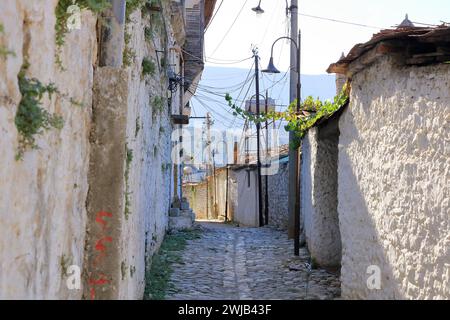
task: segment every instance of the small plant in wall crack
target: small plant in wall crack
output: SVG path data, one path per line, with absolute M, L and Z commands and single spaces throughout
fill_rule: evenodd
M 4 46 L 0 45 L 0 57 L 7 58 L 9 56 L 16 56 L 15 53 Z M 4 28 L 3 24 L 0 23 L 0 35 L 1 37 L 4 33 Z
M 136 53 L 132 50 L 130 46 L 131 38 L 131 34 L 127 31 L 125 31 L 124 39 L 125 45 L 123 52 L 123 66 L 125 67 L 130 67 L 133 61 L 136 57 Z
M 161 96 L 154 96 L 154 97 L 150 99 L 150 103 L 152 106 L 153 116 L 154 118 L 157 114 L 161 114 L 163 112 L 164 108 L 165 99 Z
M 125 280 L 126 275 L 127 273 L 128 267 L 126 265 L 125 261 L 122 261 L 121 264 L 121 279 L 124 280 Z
M 156 67 L 155 63 L 150 59 L 148 58 L 144 58 L 142 62 L 142 74 L 144 77 L 148 75 L 153 76 L 155 75 Z
M 68 271 L 68 267 L 73 263 L 71 263 L 69 258 L 64 254 L 60 256 L 60 262 L 61 276 L 63 277 L 67 276 Z
M 57 92 L 57 88 L 52 84 L 44 85 L 37 79 L 33 78 L 29 79 L 26 75 L 29 65 L 26 61 L 18 75 L 19 87 L 22 97 L 19 104 L 15 118 L 15 124 L 19 134 L 19 144 L 16 156 L 16 160 L 21 160 L 26 150 L 37 148 L 35 135 L 40 135 L 51 128 L 62 129 L 64 124 L 62 117 L 58 115 L 50 113 L 42 108 L 42 99 L 46 93 L 51 100 L 52 95 Z

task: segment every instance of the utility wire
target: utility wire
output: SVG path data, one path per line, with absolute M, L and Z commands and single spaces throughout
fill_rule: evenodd
M 214 50 L 212 54 L 213 55 L 215 54 L 222 44 L 227 36 L 234 26 L 236 22 L 240 16 L 242 12 L 248 1 L 249 0 L 245 0 L 244 4 L 243 5 L 235 18 L 233 22 L 221 40 L 217 46 Z
M 217 62 L 209 61 L 207 60 L 212 58 L 208 58 L 207 57 L 206 62 L 213 64 L 224 65 L 228 65 L 241 63 L 248 60 L 252 59 L 254 57 L 248 57 L 243 59 L 234 61 L 233 60 L 229 60 L 229 62 Z M 204 60 L 203 59 L 192 54 L 183 49 L 181 49 L 182 52 L 191 57 L 195 59 L 200 62 L 204 62 Z M 227 60 L 222 60 L 225 61 Z
M 300 16 L 322 20 L 324 20 L 339 23 L 351 25 L 367 28 L 376 29 L 385 29 L 387 28 L 368 25 L 357 23 L 346 21 L 335 19 L 324 17 L 323 17 L 312 15 L 307 14 L 299 13 Z
M 224 0 L 222 0 L 216 11 L 210 21 L 206 27 L 204 31 L 205 34 L 214 20 L 216 16 L 220 10 L 224 2 Z

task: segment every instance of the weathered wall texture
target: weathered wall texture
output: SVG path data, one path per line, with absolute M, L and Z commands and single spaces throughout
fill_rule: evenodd
M 60 56 L 65 70 L 61 70 L 55 62 L 55 10 L 58 0 L 5 0 L 0 2 L 0 20 L 6 32 L 0 36 L 0 45 L 14 51 L 16 56 L 0 57 L 0 164 L 0 298 L 51 299 L 109 298 L 141 299 L 144 289 L 144 276 L 152 255 L 159 246 L 166 230 L 172 189 L 171 135 L 172 129 L 170 115 L 181 110 L 181 90 L 173 95 L 171 111 L 168 102 L 166 67 L 176 65 L 174 72 L 180 72 L 180 51 L 170 49 L 175 45 L 168 2 L 164 2 L 163 16 L 151 41 L 144 37 L 144 28 L 152 17 L 135 12 L 127 23 L 128 47 L 132 53 L 130 66 L 118 69 L 97 66 L 97 18 L 87 10 L 82 12 L 82 28 L 68 33 Z M 60 92 L 51 99 L 43 98 L 43 109 L 62 116 L 65 123 L 62 130 L 52 129 L 37 137 L 38 150 L 28 150 L 21 161 L 14 160 L 18 145 L 18 133 L 14 120 L 21 97 L 18 86 L 18 74 L 25 59 L 30 62 L 27 77 L 35 77 L 45 84 L 53 82 Z M 85 277 L 81 290 L 67 290 L 65 270 L 71 265 L 79 265 Z M 154 74 L 142 75 L 142 61 L 145 56 L 153 61 L 156 67 Z M 183 34 L 177 24 L 177 35 Z M 182 44 L 183 39 L 176 39 L 178 45 Z M 184 20 L 173 19 L 177 23 Z
M 207 199 L 207 185 L 205 181 L 200 183 L 191 183 L 183 185 L 183 195 L 188 201 L 191 207 L 195 214 L 197 220 L 204 220 L 208 219 L 207 208 L 208 210 Z
M 196 215 L 196 219 L 217 219 L 224 220 L 227 194 L 226 187 L 227 189 L 226 180 L 227 182 L 226 168 L 221 168 L 216 171 L 215 180 L 216 178 L 217 202 L 214 201 L 215 194 L 214 189 L 214 177 L 208 177 L 208 185 L 206 182 L 185 184 L 183 187 L 183 196 L 187 198 L 191 207 Z M 233 172 L 230 168 L 229 172 L 228 191 L 228 205 L 227 220 L 233 220 L 237 204 L 235 195 L 236 193 L 236 183 Z M 214 214 L 214 204 L 216 203 L 216 212 Z M 206 200 L 207 194 L 209 201 L 207 205 Z
M 423 67 L 397 67 L 390 58 L 383 58 L 372 66 L 354 76 L 352 85 L 351 102 L 341 118 L 339 125 L 340 130 L 338 208 L 343 247 L 342 268 L 342 293 L 344 298 L 450 299 L 450 115 L 449 111 L 450 91 L 450 65 L 440 65 Z M 366 269 L 373 264 L 381 268 L 381 290 L 368 290 Z
M 89 139 L 94 66 L 96 59 L 96 18 L 89 12 L 82 13 L 82 29 L 68 35 L 61 56 L 66 71 L 62 72 L 55 63 L 55 20 L 54 11 L 57 0 L 2 0 L 0 4 L 0 20 L 6 32 L 0 38 L 0 43 L 14 52 L 16 56 L 0 57 L 0 158 L 0 229 L 0 299 L 27 299 L 77 299 L 81 297 L 81 291 L 67 289 L 64 268 L 72 263 L 83 267 L 83 258 L 86 218 L 85 202 L 88 189 L 87 177 L 89 153 Z M 38 79 L 45 84 L 54 82 L 61 93 L 53 96 L 52 100 L 44 99 L 43 109 L 60 114 L 66 122 L 62 130 L 53 129 L 38 137 L 37 144 L 41 149 L 26 151 L 22 161 L 15 160 L 18 144 L 18 133 L 14 122 L 17 108 L 21 99 L 17 77 L 25 58 L 29 61 L 30 67 L 27 75 Z M 82 102 L 83 106 L 71 104 L 70 98 Z
M 341 244 L 338 215 L 337 210 L 337 170 L 338 140 L 339 134 L 337 130 L 337 121 L 334 120 L 315 128 L 311 129 L 303 140 L 302 155 L 301 180 L 301 211 L 307 245 L 313 261 L 322 266 L 339 266 L 341 259 Z
M 234 215 L 234 222 L 238 223 L 242 226 L 253 227 L 259 227 L 258 197 L 257 186 L 257 170 L 252 170 L 248 171 L 245 169 L 235 170 L 234 175 L 236 181 L 237 191 L 237 206 Z
M 279 170 L 277 174 L 268 177 L 269 210 L 269 224 L 276 227 L 287 230 L 289 217 L 288 214 L 288 163 L 280 163 Z M 264 196 L 265 189 L 263 189 L 263 194 Z M 265 181 L 265 177 L 263 177 L 263 181 Z
M 171 135 L 172 129 L 170 115 L 180 110 L 180 94 L 173 94 L 171 109 L 168 103 L 168 81 L 162 61 L 166 59 L 168 65 L 176 65 L 179 60 L 178 52 L 168 49 L 176 43 L 168 14 L 163 14 L 164 20 L 150 21 L 154 16 L 146 16 L 137 11 L 131 15 L 127 27 L 127 33 L 131 36 L 127 47 L 134 54 L 129 67 L 112 73 L 106 68 L 100 68 L 97 84 L 100 88 L 99 96 L 106 96 L 96 105 L 101 111 L 95 111 L 96 126 L 101 125 L 100 132 L 114 130 L 117 137 L 111 137 L 105 142 L 92 141 L 94 147 L 99 146 L 99 152 L 91 163 L 91 184 L 101 187 L 97 190 L 93 190 L 88 202 L 90 207 L 89 214 L 90 246 L 86 254 L 94 265 L 98 261 L 98 271 L 91 267 L 92 274 L 86 279 L 85 293 L 92 298 L 93 289 L 97 298 L 118 299 L 139 299 L 143 296 L 145 285 L 145 271 L 150 265 L 151 257 L 162 241 L 167 228 L 169 207 L 171 202 Z M 112 237 L 105 250 L 107 257 L 102 261 L 95 260 L 98 255 L 96 243 L 105 236 Z M 159 23 L 160 32 L 155 32 L 151 41 L 145 40 L 144 29 L 151 23 Z M 154 74 L 143 75 L 141 66 L 144 58 L 152 60 L 156 67 Z M 111 214 L 105 229 L 96 223 L 99 212 L 107 212 Z M 102 277 L 107 278 L 109 282 L 103 285 L 91 284 Z M 107 88 L 118 88 L 113 95 L 109 96 Z M 121 120 L 116 112 L 121 109 L 123 114 Z M 118 90 L 125 86 L 123 96 Z M 169 12 L 168 7 L 164 7 L 163 12 Z M 119 78 L 113 79 L 116 72 Z M 122 188 L 116 191 L 117 185 Z M 116 170 L 112 168 L 117 163 Z M 111 148 L 107 152 L 108 144 Z

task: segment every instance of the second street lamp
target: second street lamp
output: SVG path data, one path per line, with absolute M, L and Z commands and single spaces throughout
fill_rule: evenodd
M 292 168 L 294 168 L 293 173 L 289 173 L 295 175 L 295 194 L 294 215 L 293 219 L 294 225 L 294 249 L 295 255 L 299 256 L 300 240 L 300 193 L 299 176 L 299 152 L 298 148 L 292 153 L 293 157 L 288 160 L 293 163 Z M 301 107 L 301 92 L 300 69 L 301 47 L 301 34 L 299 30 L 298 39 L 298 43 L 293 39 L 289 37 L 281 37 L 274 41 L 271 50 L 271 55 L 267 69 L 261 71 L 267 73 L 277 74 L 281 72 L 274 66 L 273 51 L 275 44 L 279 41 L 283 39 L 287 39 L 291 41 L 295 46 L 297 50 L 297 55 L 296 62 L 297 66 L 296 70 L 297 74 L 297 85 L 296 89 L 297 93 L 297 106 L 296 110 L 299 114 Z M 290 136 L 290 143 L 293 143 L 292 134 Z

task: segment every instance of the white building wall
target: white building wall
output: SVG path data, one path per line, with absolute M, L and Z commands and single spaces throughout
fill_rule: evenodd
M 342 268 L 342 294 L 344 298 L 403 299 L 450 299 L 450 293 L 450 69 L 450 65 L 443 64 L 423 67 L 397 67 L 391 58 L 383 58 L 372 66 L 353 76 L 351 101 L 340 120 L 340 128 L 338 208 L 343 247 Z M 381 290 L 372 290 L 367 287 L 368 266 L 378 266 L 381 271 Z

